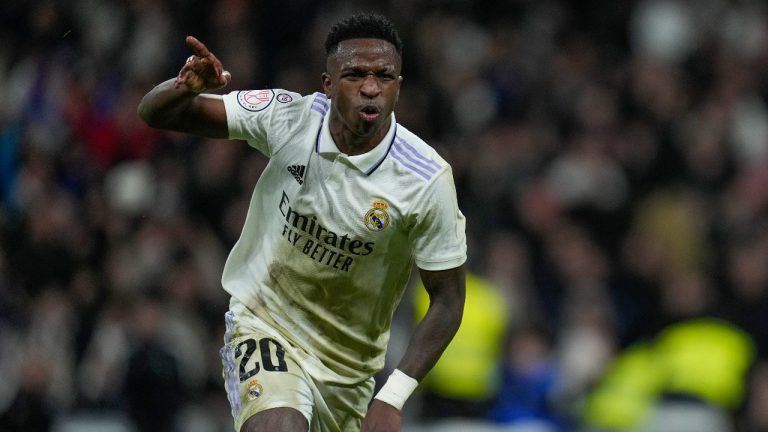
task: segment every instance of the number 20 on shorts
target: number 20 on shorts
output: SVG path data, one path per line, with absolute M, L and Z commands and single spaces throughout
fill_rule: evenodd
M 248 339 L 238 344 L 235 354 L 236 358 L 242 356 L 239 363 L 239 381 L 243 382 L 257 374 L 262 368 L 266 371 L 277 372 L 283 372 L 287 371 L 287 364 L 285 360 L 285 350 L 278 342 L 271 338 L 263 338 L 257 341 L 254 339 Z M 260 353 L 261 363 L 254 357 L 257 347 Z M 249 362 L 253 364 L 249 367 Z M 249 361 L 254 358 L 253 362 Z

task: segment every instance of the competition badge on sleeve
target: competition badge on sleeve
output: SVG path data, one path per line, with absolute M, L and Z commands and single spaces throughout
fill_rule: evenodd
M 248 111 L 255 112 L 261 111 L 269 106 L 274 97 L 274 91 L 267 89 L 262 90 L 251 90 L 238 92 L 237 99 L 241 107 Z

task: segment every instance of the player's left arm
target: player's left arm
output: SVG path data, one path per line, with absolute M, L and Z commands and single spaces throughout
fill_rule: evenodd
M 452 269 L 440 271 L 429 271 L 420 269 L 420 277 L 429 296 L 430 302 L 426 315 L 416 327 L 403 357 L 396 368 L 417 381 L 421 381 L 436 363 L 458 330 L 462 319 L 465 297 L 465 272 L 464 265 Z M 400 409 L 378 399 L 374 399 L 363 423 L 362 432 L 400 431 L 402 427 L 402 418 Z
M 430 300 L 429 307 L 425 316 L 415 329 L 406 351 L 397 368 L 409 376 L 419 381 L 432 369 L 458 330 L 462 319 L 465 297 L 465 274 L 464 265 L 452 269 L 440 271 L 419 270 L 421 278 Z

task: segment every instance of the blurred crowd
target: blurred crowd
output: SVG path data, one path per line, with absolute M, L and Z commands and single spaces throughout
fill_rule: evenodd
M 452 165 L 461 208 L 468 220 L 469 260 L 468 298 L 463 327 L 449 350 L 406 407 L 406 430 L 509 431 L 768 431 L 768 5 L 758 0 L 405 0 L 344 2 L 311 0 L 5 0 L 0 10 L 0 431 L 219 431 L 232 429 L 218 357 L 228 299 L 218 282 L 227 252 L 237 239 L 253 187 L 267 160 L 245 145 L 152 130 L 137 119 L 136 104 L 153 85 L 174 76 L 189 53 L 183 37 L 191 33 L 207 44 L 233 76 L 229 90 L 280 87 L 307 94 L 319 90 L 324 63 L 323 41 L 330 25 L 346 13 L 366 9 L 388 14 L 398 26 L 405 43 L 402 89 L 397 120 L 432 144 Z M 425 302 L 414 287 L 397 313 L 389 357 L 395 363 Z

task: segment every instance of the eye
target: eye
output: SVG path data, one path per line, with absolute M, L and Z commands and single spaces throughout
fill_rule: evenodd
M 351 80 L 358 80 L 363 78 L 367 75 L 363 71 L 357 70 L 350 70 L 344 73 L 340 76 L 343 78 Z

